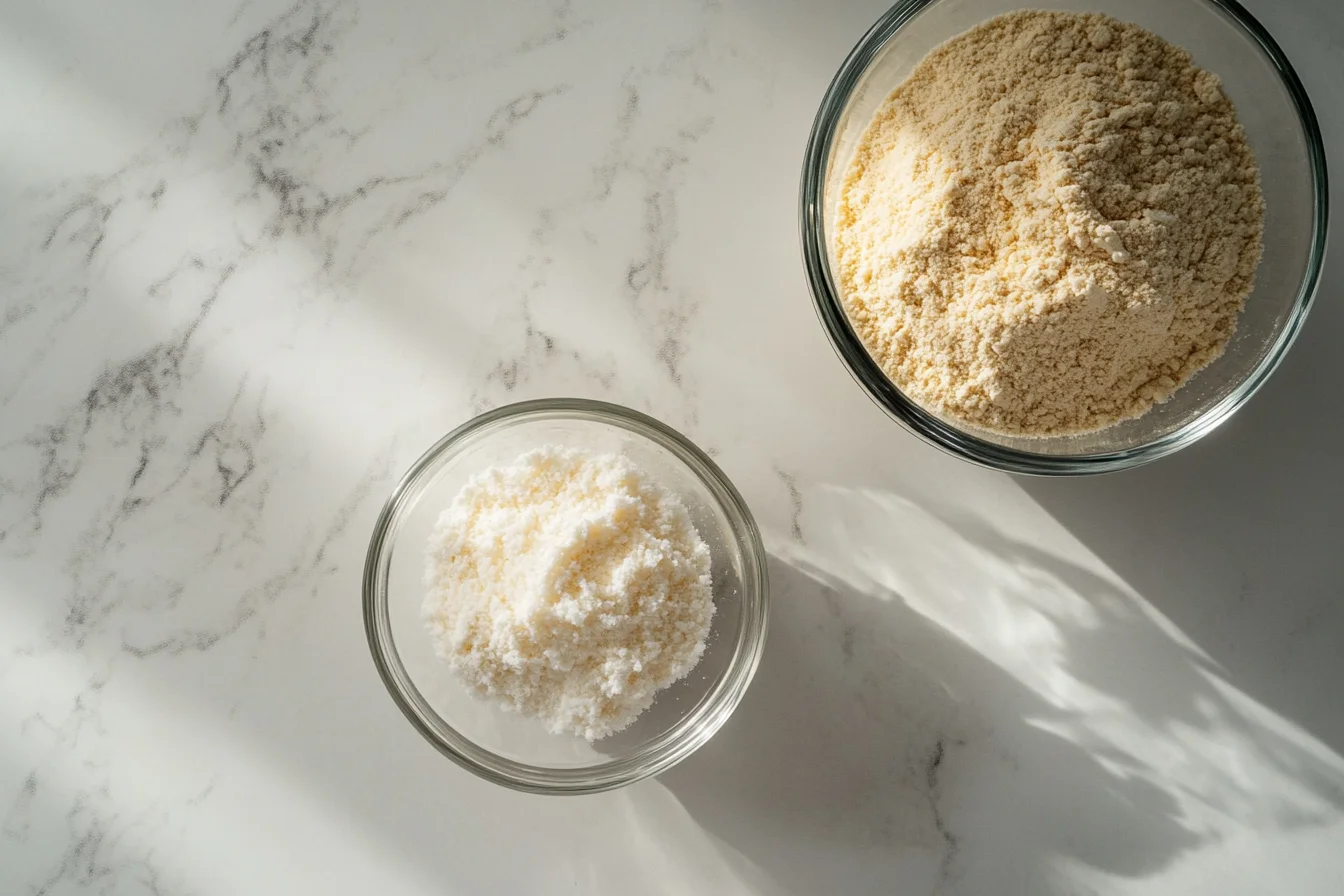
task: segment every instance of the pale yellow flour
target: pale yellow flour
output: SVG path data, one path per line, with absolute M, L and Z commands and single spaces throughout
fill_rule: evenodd
M 1224 351 L 1262 255 L 1263 205 L 1257 164 L 1217 77 L 1194 66 L 1187 52 L 1134 25 L 1096 14 L 1022 11 L 989 20 L 931 52 L 880 108 L 850 162 L 838 204 L 833 238 L 843 303 L 861 339 L 894 383 L 917 402 L 938 412 L 999 433 L 1040 436 L 1089 432 L 1145 412 Z

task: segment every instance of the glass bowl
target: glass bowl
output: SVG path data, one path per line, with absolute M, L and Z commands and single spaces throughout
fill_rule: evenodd
M 1327 179 L 1322 140 L 1309 99 L 1284 54 L 1263 27 L 1233 0 L 1039 0 L 1028 7 L 1104 13 L 1147 29 L 1190 52 L 1196 64 L 1219 75 L 1259 162 L 1266 206 L 1264 250 L 1255 285 L 1224 354 L 1145 415 L 1087 435 L 1026 439 L 983 431 L 920 407 L 889 380 L 850 326 L 832 275 L 832 247 L 828 232 L 840 184 L 855 147 L 879 105 L 932 48 L 990 18 L 1025 6 L 1012 0 L 904 0 L 891 8 L 863 37 L 844 62 L 824 95 L 808 142 L 801 183 L 800 224 L 804 261 L 817 312 L 836 352 L 868 395 L 894 418 L 928 442 L 968 461 L 1009 472 L 1048 475 L 1090 474 L 1133 467 L 1171 453 L 1205 435 L 1245 403 L 1281 361 L 1301 327 L 1317 287 L 1325 249 L 1327 222 Z
M 587 793 L 613 789 L 659 773 L 690 755 L 723 725 L 742 698 L 758 666 L 766 634 L 768 587 L 765 555 L 759 532 L 741 496 L 710 458 L 674 430 L 649 417 L 616 405 L 577 399 L 520 402 L 480 415 L 444 437 L 415 463 L 393 491 L 376 522 L 366 561 L 363 590 L 365 628 L 374 662 L 393 699 L 415 728 L 449 759 L 489 780 L 519 790 L 543 793 Z M 426 548 L 434 524 L 470 476 L 490 466 L 508 463 L 530 450 L 548 445 L 622 454 L 681 498 L 711 552 L 715 613 L 704 656 L 688 676 L 657 695 L 653 705 L 626 730 L 592 743 L 578 736 L 548 734 L 542 722 L 502 710 L 469 692 L 435 653 L 421 614 Z

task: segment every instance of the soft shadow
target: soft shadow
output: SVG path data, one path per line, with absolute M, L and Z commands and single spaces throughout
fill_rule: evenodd
M 1033 723 L 1052 714 L 1052 706 L 997 665 L 914 610 L 895 591 L 856 587 L 845 579 L 774 557 L 770 565 L 773 615 L 767 651 L 752 688 L 731 722 L 696 755 L 661 778 L 702 825 L 797 894 L 831 891 L 835 867 L 846 867 L 845 892 L 981 892 L 1042 894 L 1062 891 L 1052 869 L 1052 857 L 1063 855 L 1118 875 L 1137 877 L 1167 864 L 1202 838 L 1179 821 L 1177 801 L 1150 781 L 1109 771 L 1090 751 Z
M 1344 476 L 1339 472 L 1336 447 L 1344 440 L 1344 417 L 1338 409 L 1338 385 L 1344 381 L 1344 306 L 1336 301 L 1341 277 L 1329 274 L 1299 342 L 1269 384 L 1224 427 L 1193 447 L 1139 470 L 1082 481 L 1020 480 L 1022 489 L 1167 616 L 1198 642 L 1248 695 L 1301 724 L 1337 752 L 1344 752 L 1344 708 L 1334 683 L 1344 679 L 1344 551 Z

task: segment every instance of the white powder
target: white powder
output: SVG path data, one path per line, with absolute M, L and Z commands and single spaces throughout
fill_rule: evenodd
M 841 295 L 850 319 L 872 355 L 897 386 L 926 407 L 992 431 L 1031 437 L 1088 432 L 1143 413 L 1220 354 L 1233 332 L 1261 255 L 1263 209 L 1258 170 L 1244 132 L 1215 75 L 1194 66 L 1189 53 L 1136 26 L 1097 14 L 1021 11 L 989 20 L 931 52 L 878 110 L 847 171 L 837 209 L 835 239 Z
M 623 457 L 550 447 L 528 453 L 507 466 L 487 470 L 471 478 L 439 520 L 428 545 L 424 617 L 439 655 L 475 692 L 497 700 L 503 708 L 540 718 L 553 733 L 572 732 L 593 740 L 625 728 L 652 703 L 656 692 L 685 676 L 701 659 L 713 612 L 710 553 L 679 498 L 650 479 Z

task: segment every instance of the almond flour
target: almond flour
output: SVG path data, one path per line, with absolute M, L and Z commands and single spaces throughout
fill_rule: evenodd
M 1189 53 L 1140 28 L 1099 14 L 1021 11 L 990 20 L 934 50 L 886 100 L 863 137 L 844 178 L 834 228 L 840 290 L 848 315 L 873 357 L 898 387 L 924 407 L 984 429 L 1020 437 L 1086 433 L 1144 413 L 1221 354 L 1232 335 L 1262 252 L 1263 206 L 1258 167 L 1218 77 L 1193 65 Z

